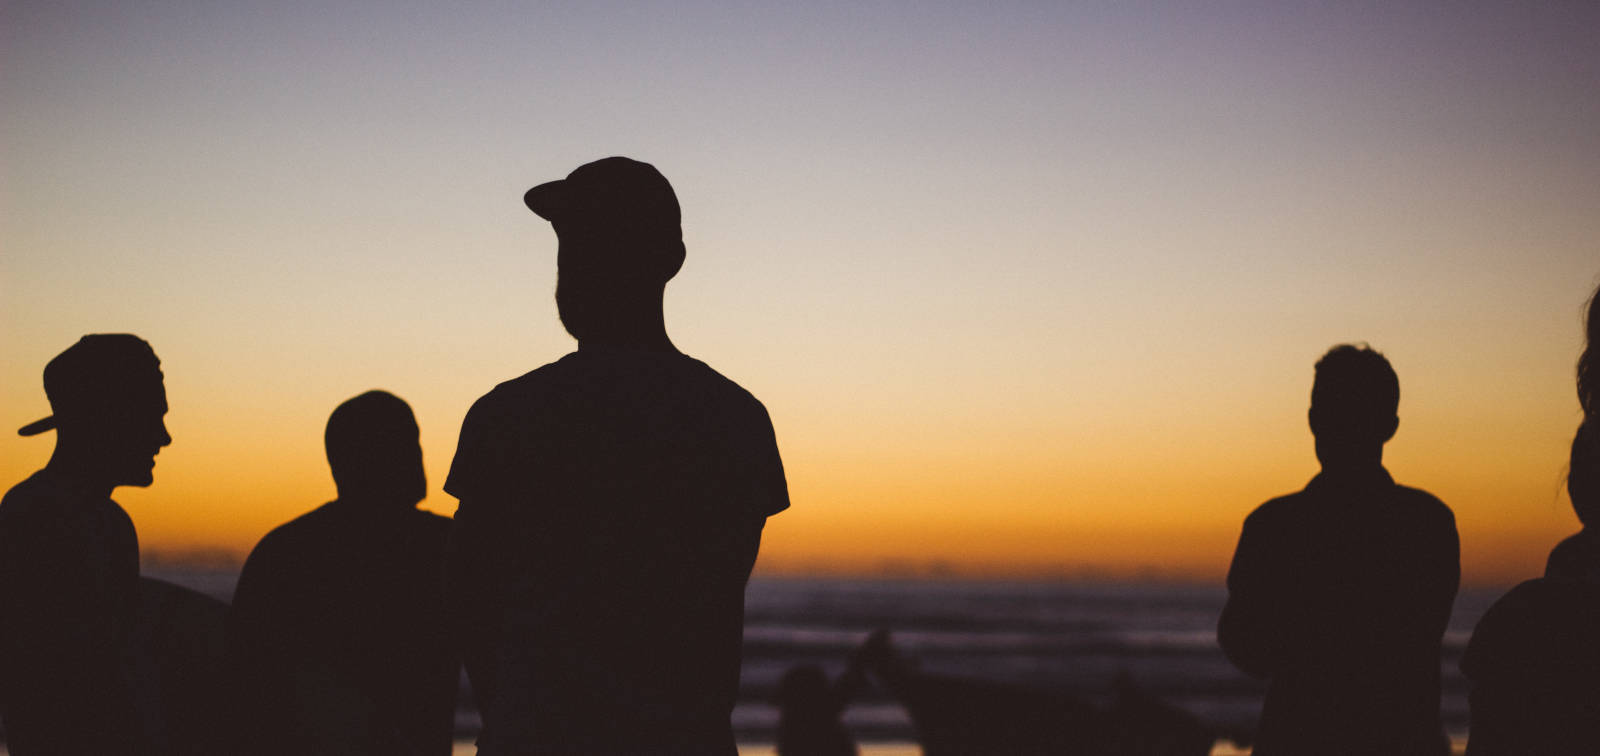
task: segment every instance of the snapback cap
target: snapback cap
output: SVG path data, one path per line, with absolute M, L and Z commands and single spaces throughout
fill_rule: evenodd
M 148 343 L 132 334 L 89 334 L 48 362 L 43 373 L 44 388 L 52 409 L 52 415 L 25 425 L 18 430 L 19 436 L 33 436 L 58 427 L 60 416 L 78 415 L 134 401 L 165 400 L 159 360 Z
M 666 178 L 653 165 L 623 157 L 609 157 L 580 166 L 564 179 L 541 184 L 530 189 L 524 194 L 524 202 L 531 211 L 553 223 L 573 223 L 604 226 L 612 230 L 647 236 L 666 235 L 681 242 L 681 212 L 675 193 Z

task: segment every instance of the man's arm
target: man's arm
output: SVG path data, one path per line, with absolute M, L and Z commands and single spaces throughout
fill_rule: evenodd
M 1281 630 L 1273 614 L 1276 598 L 1270 574 L 1275 567 L 1271 556 L 1269 535 L 1264 532 L 1258 516 L 1259 510 L 1246 519 L 1227 578 L 1229 596 L 1219 621 L 1218 641 L 1229 660 L 1245 674 L 1260 678 L 1271 677 L 1281 659 Z
M 504 581 L 511 544 L 506 543 L 508 523 L 503 521 L 510 502 L 503 501 L 506 482 L 497 478 L 505 439 L 496 438 L 491 429 L 497 426 L 492 412 L 485 411 L 481 398 L 464 420 L 456 452 L 443 490 L 460 500 L 446 542 L 444 560 L 444 600 L 453 644 L 460 654 L 480 710 L 486 709 L 496 687 L 496 654 L 503 623 L 505 594 Z
M 480 502 L 464 498 L 458 507 L 446 545 L 444 585 L 446 613 L 452 626 L 451 635 L 467 671 L 478 706 L 482 709 L 492 697 L 495 687 L 495 649 L 502 621 L 502 591 L 498 590 L 497 571 L 492 566 L 493 546 L 478 511 Z
M 1433 560 L 1434 568 L 1427 594 L 1430 600 L 1427 631 L 1431 642 L 1440 638 L 1447 628 L 1459 586 L 1460 577 L 1459 538 L 1453 514 L 1442 502 L 1438 505 L 1443 511 L 1438 531 L 1439 535 Z
M 790 506 L 785 473 L 776 441 L 775 432 L 768 413 L 763 405 L 756 399 L 757 414 L 755 437 L 757 441 L 753 448 L 760 450 L 756 462 L 760 484 L 755 504 L 757 510 L 764 518 L 785 510 Z

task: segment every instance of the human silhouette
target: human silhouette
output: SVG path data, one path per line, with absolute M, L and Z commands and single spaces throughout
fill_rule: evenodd
M 1473 756 L 1548 756 L 1592 752 L 1600 742 L 1600 645 L 1595 642 L 1595 631 L 1600 628 L 1600 556 L 1596 554 L 1591 528 L 1600 512 L 1600 490 L 1596 490 L 1596 473 L 1600 471 L 1600 438 L 1586 422 L 1573 441 L 1568 488 L 1585 528 L 1582 532 L 1562 542 L 1551 554 L 1544 577 L 1521 583 L 1501 598 L 1481 617 L 1459 665 L 1470 682 L 1471 727 L 1467 753 Z
M 864 682 L 865 666 L 873 643 L 869 642 L 853 652 L 845 671 L 836 679 L 830 681 L 822 668 L 814 664 L 795 665 L 785 672 L 779 683 L 777 695 L 779 710 L 776 750 L 780 756 L 854 756 L 859 752 L 853 737 L 840 720 L 843 712 Z
M 1385 357 L 1366 346 L 1337 345 L 1316 364 L 1309 418 L 1322 471 L 1300 492 L 1265 502 L 1246 519 L 1227 579 L 1229 597 L 1219 622 L 1218 639 L 1226 655 L 1243 672 L 1269 681 L 1255 744 L 1257 756 L 1288 754 L 1434 754 L 1448 751 L 1439 720 L 1441 642 L 1459 582 L 1459 546 L 1452 511 L 1429 493 L 1395 484 L 1382 465 L 1382 449 L 1398 427 L 1399 381 Z
M 1090 702 L 1066 693 L 1034 686 L 926 672 L 896 650 L 888 632 L 879 629 L 869 637 L 859 653 L 872 675 L 906 708 L 920 747 L 926 756 L 980 756 L 993 753 L 1020 756 L 1097 752 L 1107 736 L 1099 713 Z
M 1587 420 L 1592 422 L 1600 418 L 1600 287 L 1590 297 L 1587 309 L 1585 335 L 1585 347 L 1580 356 L 1577 371 L 1577 388 L 1581 407 Z
M 44 468 L 11 488 L 0 502 L 0 703 L 10 753 L 16 756 L 43 754 L 144 754 L 164 751 L 154 716 L 142 711 L 133 634 L 139 611 L 140 572 L 137 536 L 129 516 L 110 496 L 117 486 L 147 487 L 152 484 L 155 455 L 172 440 L 165 427 L 166 397 L 159 360 L 147 342 L 128 334 L 86 335 L 47 364 L 43 382 L 53 415 L 20 428 L 21 436 L 56 430 L 55 450 Z
M 1501 598 L 1481 617 L 1459 665 L 1470 682 L 1471 727 L 1467 753 L 1473 756 L 1501 756 L 1507 754 L 1539 756 L 1592 752 L 1600 741 L 1600 644 L 1594 643 L 1595 630 L 1600 627 L 1600 418 L 1596 414 L 1597 349 L 1600 345 L 1600 309 L 1591 296 L 1586 323 L 1586 346 L 1578 365 L 1578 390 L 1585 418 L 1574 437 L 1570 450 L 1567 489 L 1582 530 L 1559 543 L 1549 555 L 1544 576 L 1521 583 Z
M 211 756 L 238 753 L 229 696 L 231 676 L 226 649 L 226 620 L 229 604 L 214 597 L 155 578 L 141 576 L 138 621 L 134 629 L 143 714 L 158 718 L 162 752 L 171 756 Z
M 762 404 L 738 385 L 676 349 L 665 331 L 662 293 L 685 259 L 677 198 L 665 178 L 650 165 L 615 156 L 581 166 L 565 179 L 535 186 L 523 198 L 530 209 L 553 224 L 558 241 L 556 301 L 562 324 L 578 343 L 578 351 L 499 386 L 476 402 L 465 419 L 445 490 L 460 499 L 449 562 L 452 617 L 458 620 L 467 668 L 483 715 L 480 755 L 541 753 L 730 755 L 736 752 L 730 720 L 738 689 L 745 588 L 766 518 L 788 507 L 787 489 L 771 423 Z
M 776 749 L 779 756 L 854 756 L 859 752 L 853 737 L 843 725 L 840 719 L 853 691 L 847 689 L 849 678 L 845 676 L 838 681 L 830 681 L 822 668 L 814 664 L 801 664 L 788 669 L 780 680 L 777 698 L 779 709 Z
M 1582 527 L 1579 532 L 1563 540 L 1549 554 L 1545 573 L 1547 577 L 1580 579 L 1600 583 L 1600 422 L 1588 419 L 1580 425 L 1571 446 L 1567 480 L 1567 487 L 1572 507 Z
M 870 636 L 857 655 L 861 662 L 907 710 L 925 756 L 1055 756 L 1059 754 L 1101 754 L 1105 756 L 1206 756 L 1212 749 L 1217 733 L 1188 713 L 1138 690 L 1126 674 L 1118 677 L 1110 706 L 1101 707 L 1068 692 L 1032 685 L 925 672 L 895 650 L 887 631 L 879 630 Z
M 1569 462 L 1567 486 L 1571 503 L 1582 527 L 1580 532 L 1564 540 L 1551 551 L 1547 564 L 1546 576 L 1576 578 L 1600 582 L 1600 301 L 1600 290 L 1596 290 L 1587 307 L 1585 348 L 1580 356 L 1577 369 L 1577 383 L 1580 405 L 1585 417 L 1573 440 Z
M 327 422 L 325 444 L 338 498 L 271 531 L 253 549 L 241 573 L 228 622 L 229 646 L 239 671 L 248 748 L 264 754 L 392 754 L 441 755 L 451 753 L 459 666 L 448 637 L 443 598 L 443 558 L 451 520 L 416 508 L 427 492 L 417 425 L 409 405 L 389 392 L 369 391 L 338 405 Z

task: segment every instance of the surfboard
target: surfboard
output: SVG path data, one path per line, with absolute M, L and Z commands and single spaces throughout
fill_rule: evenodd
M 147 737 L 173 754 L 190 755 L 225 753 L 223 746 L 229 729 L 225 626 L 228 604 L 215 598 L 159 579 L 142 577 L 140 587 L 140 611 L 134 630 L 134 674 L 137 698 Z

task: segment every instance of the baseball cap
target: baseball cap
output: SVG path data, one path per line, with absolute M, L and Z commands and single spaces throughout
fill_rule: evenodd
M 668 180 L 653 165 L 623 157 L 609 157 L 580 166 L 564 179 L 537 185 L 524 194 L 524 203 L 535 213 L 553 223 L 601 224 L 615 231 L 650 237 L 666 235 L 675 240 L 681 240 L 681 219 L 678 201 Z
M 32 436 L 57 428 L 59 416 L 78 414 L 140 401 L 165 401 L 159 360 L 148 343 L 131 334 L 88 334 L 51 360 L 45 367 L 43 377 L 44 388 L 52 409 L 52 415 L 28 424 L 17 430 L 20 436 Z

